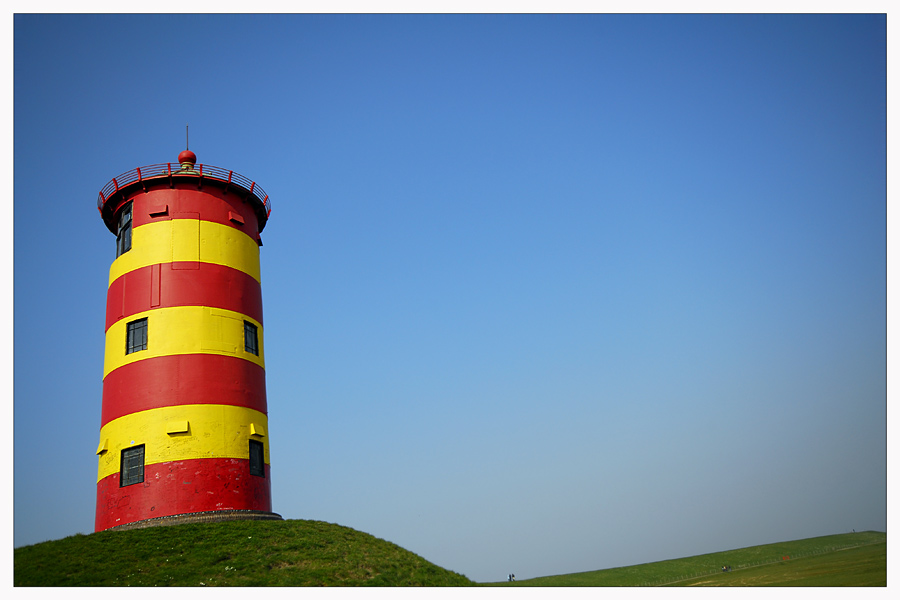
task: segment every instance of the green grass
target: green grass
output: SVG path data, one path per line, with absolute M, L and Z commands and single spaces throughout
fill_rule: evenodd
M 771 544 L 633 566 L 564 575 L 551 576 L 494 585 L 533 586 L 659 586 L 668 585 L 693 586 L 886 586 L 886 534 L 879 532 L 858 532 Z M 732 567 L 731 572 L 724 573 L 720 570 L 725 564 Z
M 290 520 L 286 521 L 240 521 L 182 525 L 80 535 L 14 549 L 14 586 L 468 586 L 477 585 L 462 575 L 441 568 L 396 545 L 352 529 L 317 521 Z M 778 543 L 620 568 L 481 585 L 503 586 L 886 586 L 886 533 L 862 532 Z M 731 565 L 732 571 L 723 574 L 722 565 Z
M 886 541 L 868 545 L 785 561 L 689 580 L 682 581 L 673 585 L 684 586 L 714 586 L 718 587 L 751 586 L 814 586 L 831 587 L 835 586 L 852 587 L 886 586 Z
M 14 586 L 469 586 L 474 584 L 464 576 L 443 569 L 396 545 L 349 528 L 317 521 L 289 520 L 285 521 L 239 521 L 180 525 L 124 531 L 110 531 L 75 536 L 14 549 Z

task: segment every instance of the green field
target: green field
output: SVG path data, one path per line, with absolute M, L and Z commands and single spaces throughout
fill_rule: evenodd
M 817 586 L 832 587 L 836 586 L 853 587 L 886 586 L 886 541 L 859 547 L 769 564 L 680 582 L 672 585 L 687 586 Z
M 764 545 L 626 567 L 563 575 L 550 576 L 493 585 L 532 586 L 829 586 L 886 586 L 886 534 L 879 532 L 858 532 Z M 722 573 L 722 566 L 731 566 L 731 571 Z
M 456 587 L 477 585 L 464 576 L 444 569 L 398 546 L 353 529 L 317 521 L 290 520 L 284 521 L 241 521 L 181 525 L 80 535 L 14 549 L 14 586 L 403 586 Z M 619 568 L 482 585 L 493 586 L 886 586 L 886 533 L 860 532 L 778 543 Z M 721 572 L 724 565 L 731 566 L 730 572 Z

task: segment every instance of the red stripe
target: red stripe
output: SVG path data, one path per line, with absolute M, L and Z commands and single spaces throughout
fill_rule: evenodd
M 133 195 L 133 228 L 146 224 L 175 218 L 175 213 L 198 213 L 201 220 L 224 224 L 243 232 L 256 242 L 259 237 L 256 212 L 250 203 L 246 203 L 235 193 L 227 194 L 223 190 L 213 186 L 206 186 L 202 190 L 181 188 L 167 189 L 156 189 L 144 194 Z M 228 212 L 238 215 L 240 219 L 232 219 Z M 242 225 L 238 220 L 243 219 Z
M 196 512 L 218 510 L 257 510 L 271 512 L 270 467 L 265 464 L 265 477 L 250 475 L 248 459 L 195 459 L 145 465 L 143 483 L 119 488 L 119 472 L 109 476 L 97 483 L 97 501 L 95 517 L 95 531 L 146 519 Z
M 228 309 L 248 316 L 263 324 L 261 286 L 253 277 L 241 271 L 226 266 L 209 263 L 199 263 L 199 270 L 185 270 L 176 268 L 184 264 L 175 262 L 148 266 L 131 271 L 117 278 L 109 287 L 107 297 L 106 329 L 122 318 L 154 308 L 181 306 L 204 306 Z
M 110 372 L 103 381 L 101 426 L 121 416 L 155 408 L 192 404 L 221 404 L 249 408 L 267 414 L 265 370 L 256 364 L 238 357 L 212 354 L 187 354 L 155 357 L 126 364 Z

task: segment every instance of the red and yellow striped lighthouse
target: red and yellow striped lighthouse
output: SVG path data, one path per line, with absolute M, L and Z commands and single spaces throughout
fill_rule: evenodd
M 110 268 L 105 327 L 106 333 L 95 530 L 226 519 L 281 519 L 272 512 L 260 273 L 261 234 L 271 211 L 270 201 L 258 184 L 232 171 L 197 163 L 193 151 L 180 152 L 178 162 L 139 167 L 113 179 L 101 190 L 97 206 L 108 229 L 116 235 L 116 257 Z

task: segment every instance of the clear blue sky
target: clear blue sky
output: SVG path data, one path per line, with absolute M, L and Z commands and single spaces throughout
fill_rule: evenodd
M 95 210 L 98 191 L 113 177 L 134 167 L 176 160 L 190 123 L 190 147 L 201 162 L 234 170 L 261 184 L 274 204 L 261 251 L 274 510 L 286 518 L 325 520 L 371 533 L 480 582 L 586 571 L 779 541 L 886 527 L 886 22 L 885 15 L 212 16 L 208 15 L 56 16 L 19 14 L 14 19 L 15 366 L 14 545 L 92 532 L 101 401 L 106 283 L 116 244 Z

